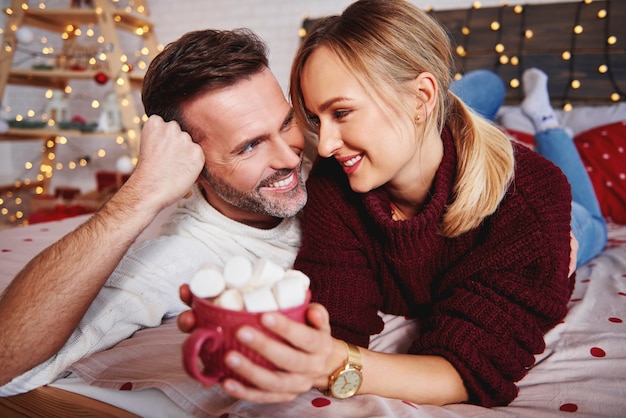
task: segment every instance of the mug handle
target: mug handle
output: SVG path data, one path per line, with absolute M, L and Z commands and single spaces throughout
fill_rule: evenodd
M 220 330 L 205 328 L 195 328 L 183 344 L 183 363 L 186 370 L 191 376 L 202 383 L 206 386 L 212 385 L 218 382 L 220 378 L 219 370 L 211 374 L 206 374 L 206 370 L 201 371 L 199 361 L 201 351 L 206 343 L 210 341 L 211 345 L 203 348 L 212 353 L 216 351 L 222 343 L 223 335 Z

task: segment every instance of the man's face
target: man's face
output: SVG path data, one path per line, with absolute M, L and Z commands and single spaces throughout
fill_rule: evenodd
M 293 112 L 273 74 L 267 69 L 234 85 L 204 94 L 186 104 L 183 109 L 186 125 L 192 125 L 196 134 L 194 140 L 200 144 L 204 151 L 206 163 L 201 179 L 207 200 L 224 215 L 244 223 L 260 227 L 273 227 L 281 218 L 295 215 L 306 204 L 306 195 L 301 170 L 304 142 L 304 138 L 293 117 Z

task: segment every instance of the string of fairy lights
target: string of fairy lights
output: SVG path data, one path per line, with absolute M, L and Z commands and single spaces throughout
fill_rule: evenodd
M 495 39 L 493 47 L 497 65 L 504 66 L 513 66 L 518 69 L 517 75 L 506 81 L 512 89 L 518 89 L 521 85 L 520 79 L 523 72 L 523 53 L 526 43 L 535 36 L 535 29 L 527 24 L 527 4 L 509 4 L 508 0 L 503 0 L 495 20 L 489 22 L 489 30 L 495 32 Z M 65 162 L 57 161 L 56 156 L 59 152 L 59 146 L 66 146 L 70 143 L 65 136 L 60 136 L 46 142 L 44 152 L 45 158 L 38 164 L 32 160 L 25 163 L 23 172 L 15 183 L 17 187 L 50 178 L 54 171 L 79 169 L 93 163 L 107 154 L 106 150 L 100 149 L 94 153 L 85 153 L 77 159 Z M 618 37 L 611 32 L 611 0 L 596 1 L 603 6 L 596 12 L 596 18 L 602 21 L 604 43 L 603 48 L 602 61 L 597 63 L 597 72 L 606 76 L 612 90 L 608 98 L 612 103 L 624 100 L 626 93 L 619 85 L 615 72 L 616 68 L 612 61 L 613 51 L 618 45 Z M 572 93 L 581 88 L 584 81 L 577 77 L 577 42 L 585 30 L 581 22 L 581 17 L 585 8 L 593 4 L 595 0 L 579 0 L 571 31 L 569 47 L 561 52 L 561 58 L 567 62 L 568 79 L 563 92 L 563 110 L 568 111 L 574 107 L 568 99 Z M 107 47 L 102 36 L 94 26 L 78 27 L 68 25 L 67 31 L 62 35 L 62 39 L 83 37 L 94 40 L 98 47 L 98 53 L 66 56 L 66 60 L 84 60 L 91 70 L 103 67 L 107 58 Z M 41 48 L 36 50 L 23 48 L 15 50 L 23 55 L 19 61 L 14 61 L 15 64 L 22 64 L 31 60 L 37 65 L 45 66 L 52 60 L 58 60 L 59 52 L 46 37 L 40 37 Z M 474 1 L 468 9 L 461 29 L 462 39 L 456 47 L 456 54 L 462 61 L 472 54 L 471 36 L 472 31 L 480 28 L 473 27 L 473 14 L 483 6 L 479 1 Z M 24 201 L 11 190 L 0 196 L 0 215 L 7 217 L 13 222 L 21 220 L 25 211 L 19 207 Z M 503 30 L 514 23 L 504 21 L 505 9 L 510 7 L 518 15 L 521 29 L 515 45 L 505 45 L 503 38 Z M 129 72 L 136 68 L 141 70 L 145 69 L 148 63 L 146 59 L 150 52 L 141 47 L 133 56 L 122 55 L 122 71 Z M 15 114 L 15 121 L 36 119 L 47 124 L 55 123 L 45 113 L 30 109 L 23 114 Z M 145 14 L 142 6 L 135 5 L 134 0 L 110 0 L 118 8 L 130 13 Z M 87 96 L 75 94 L 69 85 L 63 92 L 68 99 L 89 100 Z M 97 84 L 107 84 L 109 76 L 104 72 L 98 72 L 94 78 Z M 137 27 L 134 34 L 141 35 L 150 28 L 144 27 Z M 91 99 L 91 109 L 96 109 L 101 105 L 97 99 Z M 119 136 L 115 142 L 121 146 L 126 145 L 125 138 Z M 53 91 L 49 90 L 44 93 L 44 99 L 49 100 L 53 95 Z M 42 0 L 36 7 L 43 10 L 47 7 L 47 2 Z M 1 111 L 5 114 L 11 113 L 11 106 L 5 106 Z M 307 34 L 304 26 L 299 32 L 301 38 Z M 114 82 L 120 83 L 120 77 L 112 76 Z M 6 7 L 5 14 L 10 15 L 13 11 Z M 28 178 L 35 170 L 37 173 L 34 179 Z M 43 193 L 43 188 L 37 188 L 34 193 Z M 12 210 L 8 209 L 9 203 L 18 209 Z M 424 8 L 429 12 L 434 12 L 431 6 Z M 463 74 L 457 73 L 454 78 L 460 78 Z M 0 27 L 0 36 L 4 30 Z
M 2 49 L 12 53 L 12 68 L 18 68 L 24 64 L 32 64 L 31 70 L 66 69 L 74 71 L 91 70 L 94 74 L 93 81 L 102 87 L 110 81 L 119 85 L 125 81 L 119 75 L 109 74 L 107 62 L 112 45 L 107 43 L 98 26 L 93 24 L 76 26 L 69 23 L 59 38 L 50 40 L 45 36 L 37 37 L 29 27 L 14 27 L 0 28 L 0 36 L 7 30 L 13 30 L 17 44 L 3 41 Z M 27 209 L 24 205 L 28 203 L 23 193 L 44 194 L 43 182 L 51 180 L 53 173 L 65 170 L 77 170 L 89 166 L 91 170 L 104 167 L 100 163 L 113 150 L 102 148 L 85 152 L 79 141 L 68 140 L 67 136 L 61 134 L 49 138 L 42 147 L 38 147 L 35 157 L 24 162 L 23 169 L 9 187 L 4 187 L 0 197 L 0 223 L 25 224 Z M 9 129 L 8 119 L 15 126 L 27 128 L 33 127 L 47 129 L 64 128 L 58 119 L 46 111 L 55 94 L 62 93 L 63 101 L 87 101 L 91 109 L 97 111 L 103 106 L 100 100 L 85 93 L 78 93 L 68 84 L 61 92 L 45 88 L 39 104 L 43 103 L 40 109 L 28 109 L 18 113 L 8 104 L 0 108 L 0 133 L 5 132 Z M 144 45 L 131 55 L 121 54 L 121 71 L 128 73 L 135 69 L 146 70 L 151 52 Z M 116 10 L 143 15 L 147 12 L 142 5 L 130 0 L 110 0 Z M 85 119 L 77 115 L 70 121 L 63 121 L 73 129 L 82 129 L 85 125 Z M 128 139 L 121 134 L 115 136 L 114 142 L 124 150 L 128 149 Z M 53 1 L 41 0 L 35 7 L 41 11 L 54 6 Z M 74 1 L 74 7 L 94 7 L 91 1 Z M 141 25 L 134 30 L 135 34 L 141 36 L 151 29 Z M 62 146 L 71 157 L 62 161 L 58 158 L 62 151 Z M 10 6 L 3 10 L 7 18 L 16 13 Z M 28 1 L 24 1 L 21 6 L 25 11 L 29 9 Z M 119 105 L 125 106 L 127 101 L 123 96 Z M 144 115 L 136 123 L 144 122 L 148 118 Z M 67 0 L 64 0 L 63 8 L 67 6 Z M 30 45 L 39 41 L 39 46 Z M 57 46 L 59 42 L 63 43 L 62 47 Z M 79 108 L 86 109 L 80 103 Z M 67 45 L 74 45 L 71 50 Z M 91 131 L 85 131 L 86 136 Z
M 520 79 L 524 68 L 522 64 L 523 56 L 519 51 L 524 51 L 525 43 L 535 36 L 535 30 L 527 25 L 527 6 L 521 4 L 509 5 L 509 1 L 504 1 L 498 11 L 497 18 L 489 23 L 489 30 L 496 32 L 496 38 L 493 48 L 497 58 L 496 65 L 510 65 L 518 67 L 517 76 L 508 80 L 509 87 L 517 89 L 521 86 Z M 617 36 L 611 33 L 611 0 L 603 0 L 603 6 L 596 12 L 596 18 L 603 21 L 603 33 L 604 41 L 602 59 L 597 65 L 597 72 L 606 75 L 612 89 L 607 99 L 613 102 L 624 100 L 626 93 L 618 84 L 615 74 L 615 67 L 612 63 L 612 57 L 611 48 L 615 48 L 618 44 Z M 561 52 L 561 58 L 568 63 L 568 80 L 564 87 L 562 107 L 564 111 L 571 111 L 573 106 L 569 98 L 574 91 L 581 88 L 583 81 L 577 77 L 576 57 L 577 45 L 578 40 L 585 30 L 581 22 L 582 10 L 595 2 L 593 0 L 581 0 L 577 5 L 575 17 L 572 28 L 569 48 Z M 472 27 L 472 19 L 474 12 L 482 7 L 481 2 L 475 1 L 467 11 L 465 20 L 460 30 L 462 37 L 455 51 L 462 63 L 471 54 L 472 50 L 470 44 L 472 29 L 480 29 Z M 504 21 L 504 9 L 511 6 L 515 14 L 519 15 L 521 27 L 517 46 L 505 45 L 502 41 L 503 29 L 510 23 Z M 435 11 L 430 6 L 425 9 L 431 13 Z M 457 73 L 454 78 L 462 78 L 462 73 Z

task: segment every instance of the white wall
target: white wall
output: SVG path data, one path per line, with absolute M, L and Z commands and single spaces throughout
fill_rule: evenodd
M 175 2 L 171 0 L 147 0 L 150 13 L 153 20 L 158 41 L 163 44 L 171 42 L 187 31 L 207 28 L 230 29 L 238 27 L 247 27 L 253 30 L 266 41 L 270 50 L 270 65 L 286 93 L 291 62 L 299 43 L 298 31 L 305 17 L 319 17 L 324 15 L 340 13 L 353 0 L 184 0 Z M 110 141 L 85 139 L 59 147 L 56 160 L 66 163 L 86 155 L 92 156 L 92 162 L 88 167 L 75 170 L 63 170 L 54 174 L 52 186 L 76 186 L 87 192 L 95 187 L 94 170 L 114 169 L 116 159 L 126 151 Z M 41 146 L 36 142 L 12 143 L 0 142 L 0 184 L 14 181 L 25 174 L 24 162 L 29 160 L 35 163 Z M 2 103 L 3 108 L 9 104 L 12 108 L 12 116 L 32 108 L 36 110 L 43 108 L 41 90 L 18 88 L 9 86 Z M 426 7 L 434 4 L 439 9 L 470 7 L 474 0 L 412 0 L 418 7 Z M 74 109 L 90 121 L 97 120 L 97 113 L 90 109 L 87 101 L 76 99 L 73 104 Z M 93 82 L 83 82 L 82 88 L 87 96 L 101 94 L 102 89 Z M 47 7 L 66 7 L 70 0 L 46 0 Z M 483 7 L 502 5 L 502 0 L 482 0 Z M 527 0 L 522 3 L 546 3 L 569 0 Z M 94 157 L 100 148 L 107 149 L 107 156 L 103 158 Z M 3 9 L 10 4 L 10 0 L 0 0 Z M 0 25 L 4 28 L 4 14 L 0 13 Z M 129 4 L 129 0 L 119 0 L 121 5 Z M 30 0 L 31 7 L 40 0 Z M 509 0 L 508 4 L 514 4 L 515 0 Z

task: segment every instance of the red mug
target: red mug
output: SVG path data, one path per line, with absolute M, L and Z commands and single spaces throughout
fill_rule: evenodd
M 245 379 L 237 374 L 224 363 L 224 356 L 230 350 L 236 350 L 252 361 L 271 370 L 275 370 L 276 366 L 254 351 L 239 342 L 235 336 L 238 329 L 245 324 L 254 327 L 274 338 L 279 338 L 261 325 L 260 317 L 264 312 L 253 312 L 231 310 L 220 307 L 207 300 L 192 294 L 192 302 L 191 306 L 196 318 L 196 326 L 190 335 L 183 344 L 183 363 L 188 374 L 206 386 L 212 385 L 229 376 L 248 384 Z M 311 295 L 308 290 L 305 302 L 298 306 L 276 311 L 295 321 L 304 323 L 307 310 Z

